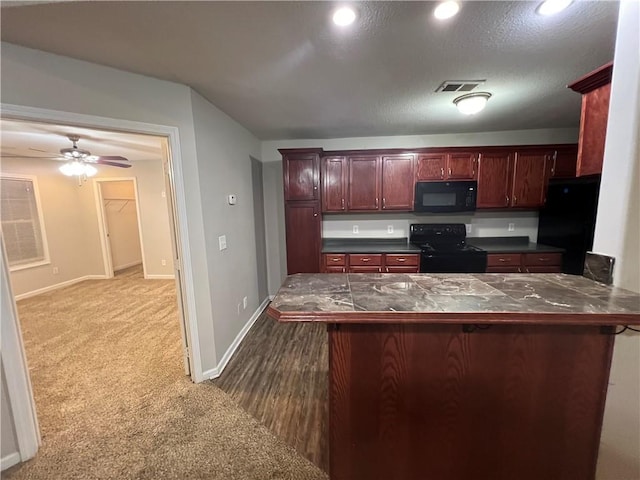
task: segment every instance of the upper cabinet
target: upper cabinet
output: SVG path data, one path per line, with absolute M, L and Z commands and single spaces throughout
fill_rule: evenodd
M 578 146 L 574 144 L 569 145 L 559 145 L 555 147 L 552 159 L 550 174 L 551 178 L 569 178 L 576 177 L 576 170 Z
M 346 200 L 348 185 L 348 180 L 347 161 L 345 156 L 337 156 L 335 157 L 327 157 L 323 158 L 322 173 L 322 210 L 325 212 L 340 212 L 346 210 Z
M 319 155 L 322 149 L 306 149 L 302 150 L 292 149 L 282 149 L 283 161 L 284 196 L 286 201 L 303 201 L 320 200 L 319 186 L 320 182 L 319 165 Z
M 478 162 L 478 187 L 476 208 L 505 208 L 510 206 L 510 178 L 512 154 L 507 152 L 489 152 L 487 153 L 481 153 Z
M 513 173 L 511 195 L 511 206 L 521 208 L 534 208 L 542 206 L 545 200 L 545 196 L 548 177 L 547 172 L 547 166 L 552 158 L 552 154 L 546 151 L 526 150 L 515 152 L 513 163 Z
M 442 153 L 435 153 L 419 154 L 417 158 L 416 175 L 416 181 L 423 181 L 462 180 L 472 180 L 476 178 L 476 170 L 478 153 L 462 152 L 450 153 L 444 152 Z
M 348 157 L 348 196 L 347 207 L 349 211 L 371 211 L 379 210 L 380 206 L 381 193 L 380 176 L 380 164 L 379 157 L 372 155 L 365 155 Z
M 382 157 L 381 161 L 382 165 L 382 210 L 403 210 L 405 211 L 413 209 L 414 182 L 414 160 L 413 155 L 390 155 Z
M 582 94 L 582 102 L 577 165 L 576 172 L 577 176 L 600 174 L 602 170 L 609 104 L 613 63 L 609 63 L 567 86 L 577 92 Z

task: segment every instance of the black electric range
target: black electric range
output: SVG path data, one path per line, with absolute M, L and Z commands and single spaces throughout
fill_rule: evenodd
M 411 224 L 409 242 L 421 248 L 420 273 L 481 273 L 486 271 L 487 261 L 487 253 L 482 249 L 466 244 L 466 229 L 465 224 Z

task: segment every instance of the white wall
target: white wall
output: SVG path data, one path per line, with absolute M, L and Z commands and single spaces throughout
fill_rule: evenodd
M 593 251 L 615 257 L 614 284 L 640 293 L 640 142 L 638 137 L 640 129 L 640 60 L 638 53 L 640 42 L 638 23 L 640 16 L 640 3 L 632 0 L 625 0 L 620 6 L 608 124 L 601 186 Z M 597 473 L 598 480 L 640 479 L 640 333 L 627 333 L 616 337 L 602 433 Z
M 19 457 L 18 448 L 18 442 L 13 421 L 13 417 L 9 403 L 8 390 L 6 385 L 4 367 L 0 358 L 1 393 L 0 402 L 1 419 L 0 420 L 1 429 L 0 448 L 0 457 L 2 460 L 1 465 L 3 470 L 14 464 Z
M 251 133 L 212 105 L 197 93 L 192 91 L 192 99 L 196 146 L 201 178 L 206 179 L 201 190 L 201 200 L 205 213 L 205 240 L 210 249 L 208 255 L 208 268 L 211 299 L 214 305 L 213 326 L 215 333 L 216 360 L 220 362 L 222 357 L 263 299 L 258 298 L 255 228 L 253 218 L 253 193 L 250 156 L 258 158 L 260 154 L 260 142 Z M 220 251 L 218 247 L 218 236 L 226 235 L 227 249 Z M 234 205 L 229 205 L 227 199 L 228 194 L 235 194 L 238 202 Z M 247 308 L 242 307 L 245 295 L 248 300 Z
M 31 159 L 11 159 L 2 159 L 0 172 L 10 174 L 23 174 L 36 176 L 50 256 L 50 264 L 11 272 L 14 295 L 21 296 L 87 276 L 102 276 L 106 274 L 102 258 L 96 201 L 95 178 L 136 177 L 138 188 L 143 242 L 145 246 L 145 267 L 148 276 L 171 277 L 173 272 L 168 210 L 166 199 L 162 197 L 164 182 L 161 160 L 136 162 L 127 170 L 100 166 L 97 176 L 78 186 L 76 177 L 65 177 L 58 170 L 59 162 Z M 138 228 L 136 223 L 133 236 L 138 237 Z M 58 274 L 53 274 L 53 267 L 58 268 Z M 167 265 L 162 266 L 162 259 L 166 259 Z
M 264 173 L 264 186 L 269 282 L 269 292 L 274 295 L 286 275 L 286 258 L 281 157 L 278 148 L 303 148 L 320 147 L 327 150 L 403 148 L 414 148 L 448 146 L 478 146 L 577 143 L 579 130 L 572 128 L 564 129 L 551 129 L 453 134 L 325 139 L 291 140 L 268 141 L 262 142 L 262 160 L 265 164 Z M 372 236 L 377 232 L 383 230 L 386 236 L 386 218 L 393 218 L 400 229 L 407 229 L 410 222 L 415 218 L 417 222 L 428 223 L 433 219 L 437 222 L 449 221 L 451 217 L 472 225 L 470 236 L 493 236 L 528 235 L 533 241 L 537 236 L 537 214 L 530 212 L 495 212 L 493 213 L 477 213 L 472 216 L 420 216 L 409 214 L 400 217 L 395 214 L 386 214 L 378 220 L 372 216 L 372 222 L 363 220 L 367 232 Z M 322 234 L 325 237 L 346 235 L 357 215 L 349 215 L 345 220 L 341 220 L 334 215 L 324 217 L 323 227 L 329 229 Z M 507 232 L 508 223 L 516 223 L 516 232 Z

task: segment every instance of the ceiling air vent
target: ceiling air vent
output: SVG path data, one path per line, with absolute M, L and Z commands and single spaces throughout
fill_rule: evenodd
M 487 80 L 449 80 L 443 82 L 436 90 L 436 92 L 469 92 L 473 90 L 477 87 L 485 82 Z

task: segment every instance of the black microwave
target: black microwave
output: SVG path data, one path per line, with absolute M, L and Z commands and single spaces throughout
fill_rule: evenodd
M 449 182 L 417 182 L 415 188 L 414 212 L 442 213 L 472 211 L 476 210 L 477 185 L 477 181 L 453 181 Z

